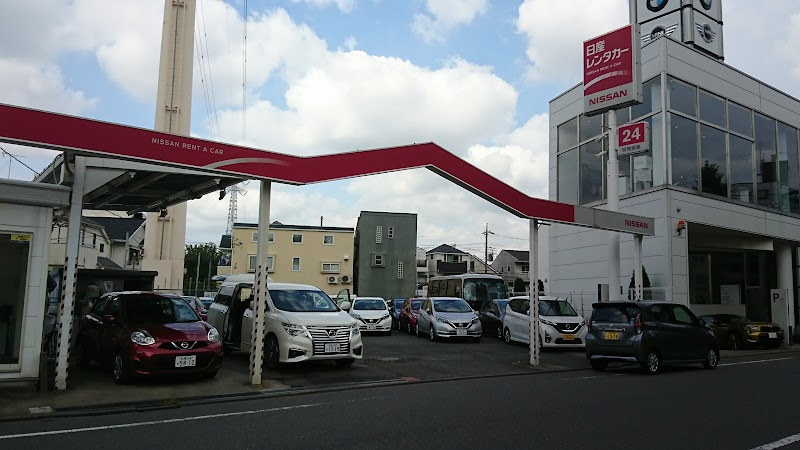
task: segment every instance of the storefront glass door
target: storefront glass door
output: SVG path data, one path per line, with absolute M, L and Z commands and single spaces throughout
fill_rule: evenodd
M 3 293 L 0 297 L 0 365 L 14 365 L 19 364 L 19 356 L 21 349 L 21 339 L 26 290 L 28 283 L 27 275 L 32 234 L 4 233 L 0 232 L 0 285 Z

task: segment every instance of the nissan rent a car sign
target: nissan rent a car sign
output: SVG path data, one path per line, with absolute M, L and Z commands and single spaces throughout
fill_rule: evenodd
M 632 24 L 584 42 L 583 47 L 584 89 L 584 114 L 589 115 L 596 115 L 613 109 L 617 109 L 634 104 L 641 103 L 642 99 L 639 24 Z
M 617 146 L 618 156 L 625 156 L 650 151 L 650 136 L 649 123 L 645 122 L 638 122 L 619 126 L 617 133 Z

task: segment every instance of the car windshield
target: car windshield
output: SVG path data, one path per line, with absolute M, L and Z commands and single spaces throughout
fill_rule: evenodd
M 441 312 L 460 313 L 473 312 L 472 308 L 464 300 L 458 299 L 442 299 L 433 301 L 435 312 Z
M 358 310 L 386 310 L 386 306 L 384 301 L 380 299 L 359 299 L 354 302 L 353 309 Z
M 403 299 L 396 299 L 394 303 L 394 308 L 397 310 L 401 310 L 403 305 Z
M 149 294 L 138 294 L 136 295 L 128 295 L 123 297 L 127 320 L 132 323 L 175 323 L 194 322 L 200 320 L 193 308 L 183 299 Z
M 616 323 L 631 323 L 640 311 L 638 307 L 619 305 L 607 305 L 603 306 L 596 306 L 591 319 L 593 322 Z
M 730 321 L 731 323 L 745 325 L 753 323 L 754 322 L 744 317 L 738 316 L 730 316 Z
M 414 310 L 419 310 L 423 300 L 412 300 L 411 303 L 411 309 Z
M 539 302 L 539 315 L 544 316 L 577 316 L 577 314 L 568 302 L 563 300 L 544 300 Z
M 498 300 L 496 302 L 500 310 L 501 311 L 505 311 L 505 309 L 509 301 L 507 300 Z
M 334 312 L 339 310 L 335 303 L 324 292 L 315 290 L 270 290 L 269 292 L 272 302 L 278 310 L 292 312 Z

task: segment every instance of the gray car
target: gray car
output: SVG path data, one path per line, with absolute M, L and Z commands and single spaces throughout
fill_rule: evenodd
M 594 304 L 586 340 L 586 355 L 593 370 L 604 370 L 610 361 L 623 361 L 639 363 L 646 372 L 653 374 L 658 373 L 664 364 L 675 363 L 702 363 L 705 368 L 712 369 L 716 367 L 719 361 L 719 347 L 713 331 L 702 322 L 684 305 L 667 302 L 609 302 Z
M 433 297 L 425 300 L 421 306 L 418 314 L 416 331 L 417 337 L 427 333 L 432 342 L 443 338 L 464 338 L 471 339 L 475 342 L 480 342 L 482 331 L 481 323 L 477 314 L 464 299 L 455 297 Z

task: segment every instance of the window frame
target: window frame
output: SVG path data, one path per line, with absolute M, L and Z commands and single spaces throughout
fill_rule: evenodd
M 326 234 L 324 235 L 323 236 L 323 242 L 322 240 L 323 245 L 333 246 L 335 242 L 335 238 L 333 234 Z M 327 243 L 325 239 L 330 238 L 330 243 Z
M 340 273 L 341 271 L 341 263 L 337 262 L 321 262 L 321 273 Z M 328 269 L 325 268 L 326 265 L 329 265 Z M 337 266 L 334 270 L 333 265 Z
M 303 244 L 304 238 L 303 234 L 301 233 L 293 233 L 292 236 L 292 244 L 301 245 Z M 299 237 L 299 242 L 294 239 L 297 237 Z
M 252 231 L 251 234 L 251 242 L 258 242 L 259 236 L 259 232 L 257 231 Z
M 299 257 L 293 257 L 292 260 L 292 272 L 300 272 L 301 270 L 301 258 Z M 296 261 L 296 266 L 297 268 L 295 270 L 295 263 Z

